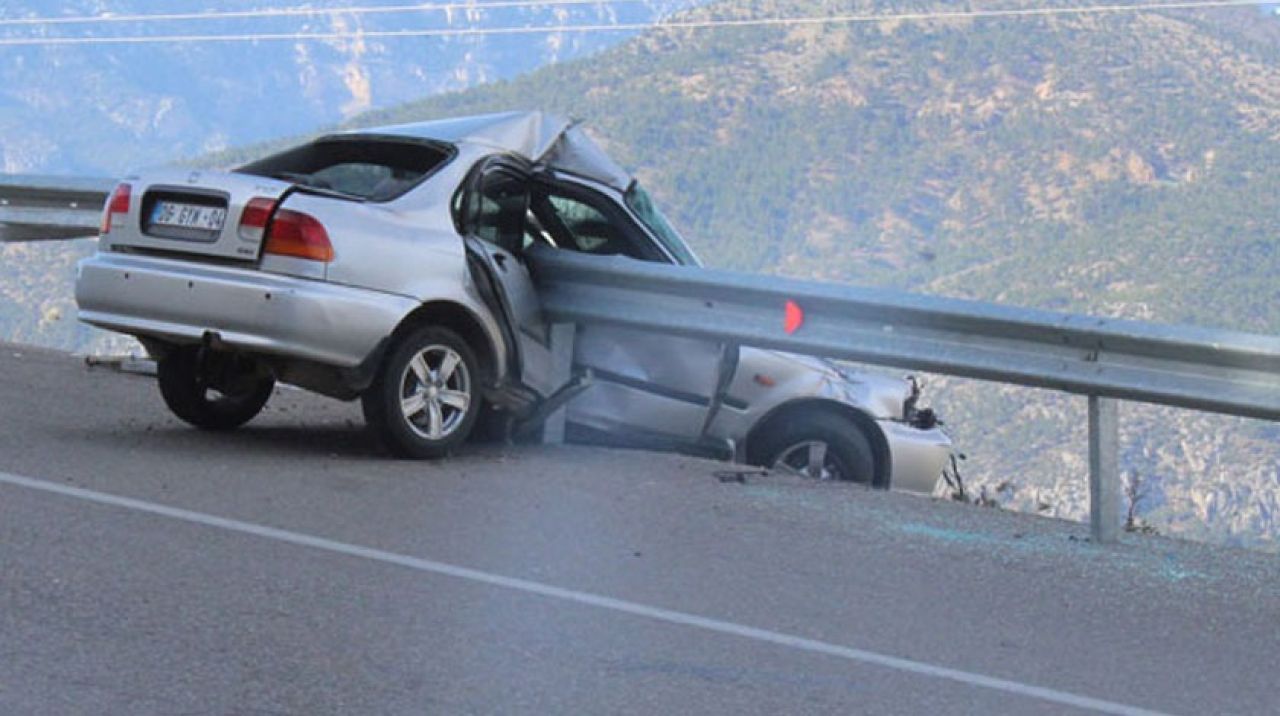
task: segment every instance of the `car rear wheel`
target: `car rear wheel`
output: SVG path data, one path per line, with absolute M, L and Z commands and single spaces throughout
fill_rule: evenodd
M 813 479 L 847 481 L 872 485 L 875 474 L 875 459 L 869 439 L 859 426 L 847 417 L 832 412 L 810 411 L 773 421 L 757 439 L 759 445 L 753 450 L 754 462 L 772 469 Z
M 435 327 L 419 328 L 409 334 L 390 352 L 374 382 L 362 397 L 362 407 L 369 427 L 394 455 L 417 459 L 441 457 L 465 440 L 473 427 L 480 409 L 478 360 L 467 342 L 449 329 Z
M 259 414 L 273 392 L 274 381 L 273 377 L 259 375 L 252 361 L 228 355 L 201 355 L 201 348 L 180 348 L 172 351 L 157 363 L 158 384 L 164 401 L 174 415 L 193 426 L 208 430 L 230 430 L 245 424 Z

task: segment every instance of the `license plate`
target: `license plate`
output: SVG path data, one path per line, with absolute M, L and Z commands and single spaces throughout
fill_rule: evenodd
M 220 231 L 224 224 L 226 216 L 226 208 L 193 205 L 167 201 L 158 201 L 154 207 L 151 219 L 151 224 L 156 225 L 198 229 L 212 231 Z

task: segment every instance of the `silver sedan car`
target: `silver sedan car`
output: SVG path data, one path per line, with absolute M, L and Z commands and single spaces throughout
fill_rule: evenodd
M 218 430 L 239 427 L 260 412 L 278 380 L 339 399 L 360 400 L 369 427 L 394 455 L 419 458 L 443 456 L 467 438 L 479 420 L 530 425 L 563 404 L 570 438 L 713 454 L 812 476 L 925 492 L 934 490 L 952 451 L 932 412 L 918 407 L 919 389 L 913 380 L 854 372 L 823 360 L 717 342 L 598 326 L 581 327 L 572 343 L 572 371 L 556 370 L 554 330 L 542 319 L 531 271 L 541 253 L 560 251 L 690 265 L 699 261 L 640 186 L 573 123 L 542 112 L 511 112 L 333 134 L 230 171 L 160 170 L 128 177 L 117 186 L 105 209 L 98 253 L 80 264 L 76 292 L 82 321 L 137 337 L 157 362 L 160 393 L 173 414 L 196 427 Z

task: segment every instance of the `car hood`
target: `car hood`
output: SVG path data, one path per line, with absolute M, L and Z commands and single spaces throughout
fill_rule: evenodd
M 844 367 L 824 358 L 795 354 L 782 351 L 765 351 L 778 359 L 824 374 L 833 386 L 847 395 L 852 402 L 878 405 L 883 414 L 896 417 L 901 414 L 903 405 L 911 393 L 911 384 L 906 378 Z

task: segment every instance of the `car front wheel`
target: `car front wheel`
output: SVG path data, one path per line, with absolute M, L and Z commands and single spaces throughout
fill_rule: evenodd
M 441 457 L 465 440 L 473 427 L 480 407 L 478 362 L 470 346 L 454 332 L 440 327 L 424 327 L 411 332 L 392 349 L 374 382 L 362 397 L 362 407 L 368 426 L 394 455 L 418 459 Z
M 855 422 L 834 412 L 814 411 L 795 415 L 774 422 L 758 439 L 754 462 L 778 471 L 816 479 L 845 481 L 872 484 L 875 476 L 875 458 L 868 437 Z

